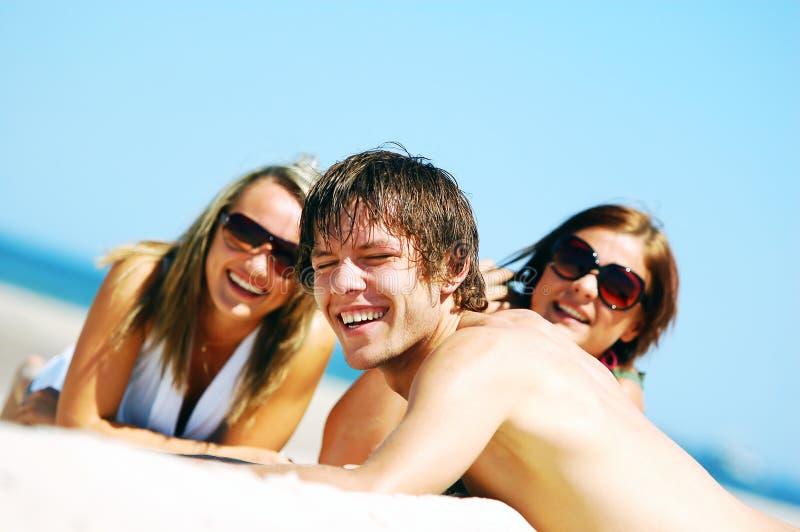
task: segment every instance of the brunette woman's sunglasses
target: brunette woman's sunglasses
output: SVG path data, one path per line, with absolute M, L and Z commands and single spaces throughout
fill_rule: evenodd
M 270 243 L 268 253 L 273 259 L 274 266 L 277 273 L 282 276 L 287 277 L 291 274 L 298 258 L 298 245 L 283 239 L 273 234 L 252 219 L 241 213 L 233 213 L 229 214 L 225 211 L 221 211 L 219 218 L 224 242 L 232 250 L 252 252 L 261 250 L 264 245 Z
M 566 235 L 558 239 L 553 246 L 551 264 L 554 272 L 563 279 L 571 281 L 579 279 L 593 271 L 597 271 L 598 295 L 602 302 L 613 310 L 627 311 L 643 300 L 645 288 L 645 281 L 631 269 L 617 264 L 608 264 L 600 267 L 598 255 L 588 243 L 574 235 Z

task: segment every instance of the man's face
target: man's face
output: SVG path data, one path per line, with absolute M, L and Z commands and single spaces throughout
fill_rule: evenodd
M 357 369 L 377 367 L 418 346 L 431 336 L 438 323 L 440 300 L 438 287 L 421 278 L 420 271 L 415 260 L 416 252 L 410 247 L 407 239 L 393 236 L 381 225 L 370 225 L 360 216 L 350 232 L 346 226 L 344 233 L 351 235 L 344 242 L 333 239 L 326 243 L 318 234 L 312 254 L 315 299 L 338 337 L 349 365 Z

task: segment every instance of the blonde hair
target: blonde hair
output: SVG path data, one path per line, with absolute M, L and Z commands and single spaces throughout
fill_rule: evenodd
M 129 263 L 132 258 L 150 257 L 161 262 L 161 266 L 154 269 L 139 299 L 113 335 L 117 345 L 131 334 L 151 324 L 148 341 L 152 345 L 162 344 L 162 377 L 167 368 L 171 368 L 176 388 L 187 388 L 192 345 L 197 326 L 197 312 L 202 306 L 207 290 L 204 272 L 207 254 L 214 237 L 220 212 L 235 203 L 249 186 L 261 180 L 271 180 L 287 189 L 302 206 L 310 186 L 318 176 L 314 159 L 305 157 L 289 166 L 267 166 L 248 173 L 222 189 L 176 243 L 144 241 L 133 245 L 118 246 L 102 259 L 103 263 Z M 236 396 L 227 415 L 227 423 L 234 422 L 245 412 L 260 405 L 284 380 L 291 356 L 300 348 L 308 332 L 313 315 L 314 299 L 296 283 L 288 301 L 279 308 L 263 317 L 251 352 L 237 383 Z

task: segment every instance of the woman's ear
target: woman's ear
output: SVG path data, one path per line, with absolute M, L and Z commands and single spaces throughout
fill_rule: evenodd
M 620 337 L 620 340 L 626 343 L 631 342 L 636 339 L 641 332 L 643 328 L 643 320 L 640 318 L 631 323 L 631 324 L 623 333 Z

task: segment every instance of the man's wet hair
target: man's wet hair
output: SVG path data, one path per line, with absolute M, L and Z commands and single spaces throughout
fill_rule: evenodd
M 411 248 L 416 251 L 416 259 L 424 277 L 433 282 L 446 282 L 463 270 L 465 261 L 470 260 L 467 276 L 454 293 L 454 303 L 463 310 L 482 311 L 487 307 L 484 282 L 478 267 L 478 232 L 470 204 L 451 174 L 433 165 L 427 158 L 410 155 L 401 145 L 395 145 L 396 151 L 380 148 L 356 154 L 332 165 L 312 187 L 306 200 L 301 219 L 300 254 L 298 268 L 301 281 L 306 288 L 313 290 L 314 277 L 311 265 L 311 255 L 317 236 L 327 245 L 333 239 L 343 242 L 350 237 L 356 222 L 366 222 L 369 226 L 380 225 L 395 237 L 406 238 Z

